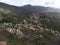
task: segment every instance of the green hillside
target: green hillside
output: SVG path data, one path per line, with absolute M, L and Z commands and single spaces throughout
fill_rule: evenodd
M 60 12 L 56 12 L 56 11 L 54 11 L 52 12 L 52 11 L 48 11 L 46 7 L 40 7 L 39 9 L 38 6 L 37 7 L 34 6 L 34 7 L 30 5 L 27 5 L 27 6 L 26 5 L 22 7 L 20 7 L 20 8 L 13 6 L 13 8 L 11 8 L 11 5 L 9 9 L 9 5 L 5 4 L 1 6 L 4 6 L 5 8 L 2 7 L 0 8 L 0 41 L 6 41 L 8 45 L 54 45 L 57 44 L 60 39 Z M 16 14 L 13 9 L 15 9 L 16 8 L 16 10 L 15 11 L 17 11 Z M 4 5 L 7 5 L 6 7 Z M 43 8 L 40 10 L 40 8 Z M 51 8 L 48 9 L 50 10 Z M 6 7 L 8 7 L 7 9 Z M 19 9 L 19 11 L 17 11 Z M 17 12 L 19 12 L 18 14 Z M 58 9 L 55 9 L 58 10 Z M 28 9 L 30 9 L 28 10 Z M 41 10 L 43 10 L 41 11 Z M 45 11 L 47 11 L 45 12 Z M 14 7 L 15 7 L 15 8 Z M 21 9 L 22 8 L 22 9 Z M 54 10 L 54 9 L 53 9 Z M 39 11 L 38 10 L 39 10 Z M 20 12 L 21 11 L 21 12 Z

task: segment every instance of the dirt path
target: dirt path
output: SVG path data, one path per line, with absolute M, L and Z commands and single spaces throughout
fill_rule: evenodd
M 0 36 L 5 36 L 9 35 L 9 32 L 5 31 L 0 31 Z

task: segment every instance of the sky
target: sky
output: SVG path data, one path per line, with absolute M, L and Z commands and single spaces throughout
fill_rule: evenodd
M 56 8 L 60 8 L 60 0 L 0 0 L 0 2 L 2 2 L 12 5 L 18 6 L 22 6 L 28 4 L 41 6 L 52 7 Z

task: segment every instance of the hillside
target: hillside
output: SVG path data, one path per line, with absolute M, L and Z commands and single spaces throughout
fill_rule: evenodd
M 7 45 L 55 45 L 55 41 L 57 43 L 59 40 L 60 42 L 60 9 L 56 9 L 47 7 L 37 6 L 33 6 L 29 4 L 21 7 L 18 7 L 10 5 L 4 3 L 0 3 L 0 41 L 5 41 L 9 44 Z

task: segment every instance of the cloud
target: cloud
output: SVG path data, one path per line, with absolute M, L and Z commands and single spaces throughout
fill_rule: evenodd
M 45 2 L 45 6 L 50 7 L 60 8 L 60 0 L 50 0 Z

